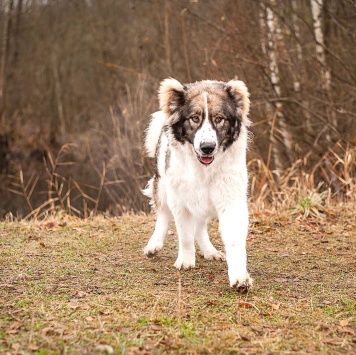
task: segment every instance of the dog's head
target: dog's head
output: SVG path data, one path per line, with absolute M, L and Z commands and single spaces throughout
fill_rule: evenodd
M 248 115 L 250 102 L 248 90 L 243 82 L 238 80 L 232 80 L 228 82 L 208 81 L 204 81 L 183 85 L 177 80 L 171 78 L 162 81 L 159 91 L 159 98 L 161 110 L 165 113 L 169 125 L 176 140 L 184 145 L 187 142 L 193 145 L 195 152 L 200 163 L 207 165 L 212 163 L 215 155 L 220 149 L 225 150 L 238 138 L 242 124 L 247 127 L 251 124 Z

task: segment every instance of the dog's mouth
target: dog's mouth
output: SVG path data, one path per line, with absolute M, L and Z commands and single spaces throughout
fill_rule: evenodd
M 201 156 L 197 154 L 197 157 L 200 163 L 207 166 L 208 165 L 209 165 L 213 162 L 214 158 L 214 156 Z

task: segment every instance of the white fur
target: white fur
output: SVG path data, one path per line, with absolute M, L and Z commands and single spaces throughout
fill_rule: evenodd
M 215 151 L 210 155 L 214 155 L 216 151 L 218 148 L 218 141 L 217 137 L 216 132 L 213 128 L 209 120 L 209 116 L 208 101 L 207 103 L 208 97 L 208 95 L 205 91 L 203 94 L 204 95 L 205 103 L 205 110 L 206 114 L 204 120 L 204 121 L 201 127 L 197 132 L 194 139 L 194 148 L 197 153 L 201 155 L 205 154 L 201 151 L 201 144 L 204 143 L 213 143 L 217 146 L 216 147 Z
M 174 216 L 179 242 L 178 256 L 174 265 L 178 269 L 187 269 L 195 266 L 195 241 L 205 259 L 214 259 L 225 260 L 224 255 L 215 248 L 210 241 L 207 231 L 207 224 L 212 217 L 217 216 L 219 220 L 219 229 L 225 248 L 230 286 L 240 288 L 249 288 L 253 283 L 247 271 L 246 262 L 246 239 L 248 231 L 247 189 L 248 181 L 246 163 L 246 153 L 248 134 L 247 128 L 242 124 L 239 137 L 224 153 L 220 147 L 214 156 L 214 161 L 208 166 L 202 165 L 197 159 L 194 148 L 191 144 L 181 144 L 175 141 L 172 133 L 159 130 L 159 134 L 150 131 L 160 126 L 163 112 L 154 114 L 148 132 L 146 140 L 146 148 L 149 153 L 153 152 L 153 148 L 158 141 L 157 136 L 161 133 L 161 139 L 157 159 L 158 172 L 160 177 L 158 187 L 158 202 L 156 208 L 157 218 L 155 230 L 144 251 L 147 256 L 153 255 L 163 247 L 170 220 L 170 214 Z M 153 178 L 144 192 L 148 196 L 153 197 Z M 170 165 L 166 170 L 165 163 L 167 149 L 170 149 Z M 211 123 L 205 122 L 203 126 L 205 138 L 209 127 L 205 126 Z
M 147 154 L 148 157 L 154 158 L 155 156 L 156 149 L 159 138 L 160 137 L 162 128 L 165 122 L 166 117 L 164 113 L 161 111 L 157 111 L 159 112 L 153 113 L 151 119 L 150 124 L 146 132 L 145 147 Z

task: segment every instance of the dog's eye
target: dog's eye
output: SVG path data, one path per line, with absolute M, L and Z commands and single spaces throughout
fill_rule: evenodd
M 200 120 L 199 116 L 195 115 L 190 118 L 193 122 L 197 124 L 197 122 L 198 124 Z
M 221 116 L 216 116 L 214 119 L 215 124 L 219 124 L 223 119 L 223 117 Z

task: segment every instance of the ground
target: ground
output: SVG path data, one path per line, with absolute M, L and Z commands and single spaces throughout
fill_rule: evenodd
M 255 281 L 255 286 L 248 294 L 242 295 L 229 288 L 226 262 L 207 261 L 199 256 L 195 270 L 178 272 L 173 266 L 177 253 L 176 235 L 173 225 L 164 249 L 154 258 L 148 259 L 143 254 L 143 248 L 154 228 L 154 216 L 129 215 L 118 218 L 99 217 L 85 221 L 59 215 L 53 219 L 40 222 L 0 222 L 0 354 L 89 354 L 93 353 L 136 354 L 174 353 L 189 354 L 356 354 L 356 252 L 356 214 L 352 208 L 338 208 L 329 213 L 326 218 L 298 218 L 287 214 L 257 214 L 252 215 L 248 242 L 249 270 Z M 217 222 L 213 221 L 210 228 L 213 243 L 222 249 L 217 230 Z

